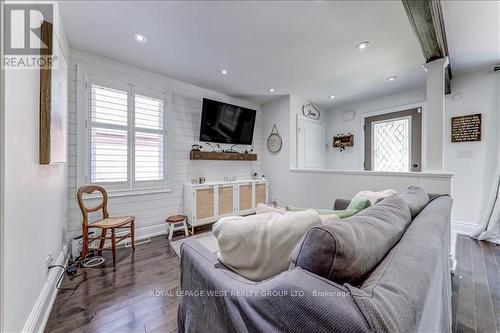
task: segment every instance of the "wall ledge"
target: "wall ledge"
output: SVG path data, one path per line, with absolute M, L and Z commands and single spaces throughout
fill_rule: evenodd
M 336 174 L 352 175 L 375 176 L 383 176 L 392 177 L 397 176 L 401 177 L 430 178 L 442 178 L 449 179 L 453 177 L 454 173 L 446 172 L 384 172 L 376 171 L 354 170 L 342 170 L 320 169 L 306 169 L 290 168 L 290 172 L 297 173 L 313 173 Z

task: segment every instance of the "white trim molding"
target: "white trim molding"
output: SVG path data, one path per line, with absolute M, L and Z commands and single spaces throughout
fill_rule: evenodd
M 459 234 L 466 235 L 470 236 L 474 230 L 478 227 L 478 225 L 473 223 L 456 220 L 452 220 L 452 232 Z
M 63 274 L 62 269 L 58 267 L 56 267 L 49 270 L 48 277 L 37 300 L 34 305 L 22 330 L 22 332 L 42 332 L 44 331 L 57 295 L 58 290 L 56 287 L 60 274 Z M 61 265 L 65 266 L 68 256 L 67 246 L 64 246 L 63 249 L 58 256 L 54 265 Z
M 322 169 L 305 169 L 293 168 L 289 171 L 296 173 L 320 173 L 331 174 L 354 175 L 377 176 L 390 176 L 413 177 L 438 178 L 451 179 L 454 174 L 450 172 L 392 172 L 378 171 L 356 170 L 344 170 Z

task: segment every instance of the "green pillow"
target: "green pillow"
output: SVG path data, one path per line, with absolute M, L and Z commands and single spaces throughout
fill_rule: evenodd
M 355 196 L 351 201 L 347 208 L 347 210 L 349 209 L 353 209 L 357 211 L 358 212 L 364 209 L 369 207 L 371 205 L 370 201 L 366 198 L 362 197 L 357 197 Z

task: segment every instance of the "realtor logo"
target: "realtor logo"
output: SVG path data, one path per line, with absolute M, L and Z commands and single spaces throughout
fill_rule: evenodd
M 49 69 L 57 69 L 57 61 L 59 52 L 58 43 L 53 43 L 53 38 L 57 38 L 58 26 L 57 17 L 54 17 L 56 2 L 47 2 L 39 1 L 35 2 L 17 1 L 11 1 L 4 4 L 3 30 L 4 50 L 4 56 L 2 67 L 8 69 L 30 69 L 37 70 L 42 68 Z
M 45 49 L 48 47 L 41 41 L 41 27 L 43 21 L 53 23 L 53 4 L 36 4 L 38 3 L 28 4 L 25 3 L 21 4 L 5 4 L 5 23 L 4 27 L 5 35 L 5 55 L 40 55 L 40 49 Z

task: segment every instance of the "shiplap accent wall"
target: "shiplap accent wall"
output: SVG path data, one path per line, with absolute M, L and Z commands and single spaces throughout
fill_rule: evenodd
M 218 93 L 179 82 L 176 86 L 172 87 L 174 80 L 164 77 L 165 85 L 172 88 L 172 103 L 165 103 L 172 108 L 170 117 L 172 133 L 169 137 L 171 141 L 170 159 L 170 168 L 168 172 L 169 185 L 172 191 L 168 192 L 122 196 L 110 196 L 108 203 L 110 215 L 134 215 L 136 219 L 136 234 L 138 238 L 148 236 L 158 235 L 165 232 L 165 221 L 166 216 L 183 212 L 183 185 L 194 177 L 204 177 L 209 181 L 221 181 L 226 176 L 236 176 L 240 179 L 249 179 L 253 172 L 262 173 L 261 150 L 263 146 L 262 119 L 260 107 L 256 106 L 257 114 L 254 135 L 254 150 L 258 155 L 257 162 L 243 161 L 189 161 L 189 152 L 192 144 L 198 144 L 201 116 L 201 109 L 203 96 L 239 105 L 242 101 Z M 78 125 L 77 104 L 77 67 L 82 58 L 87 58 L 77 51 L 78 59 L 72 59 L 68 73 L 69 79 L 68 109 L 69 113 L 69 138 L 68 161 L 69 165 L 68 212 L 68 239 L 81 234 L 81 215 L 76 199 L 78 167 L 77 146 Z M 122 71 L 126 69 L 133 75 L 140 75 L 143 80 L 149 77 L 158 84 L 162 79 L 159 75 L 121 64 L 116 63 L 117 68 Z M 105 66 L 109 71 L 109 66 L 113 65 L 110 60 L 100 61 L 99 57 L 89 56 L 94 63 L 99 62 L 98 66 Z M 248 146 L 239 146 L 238 149 L 251 148 Z M 205 150 L 210 148 L 205 144 L 201 143 Z

